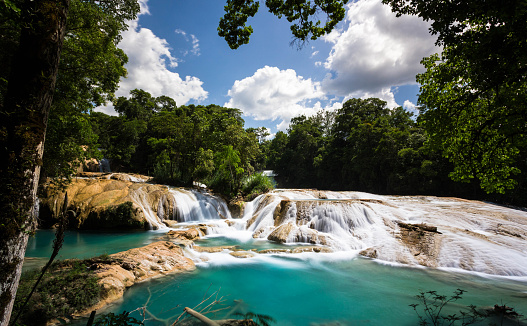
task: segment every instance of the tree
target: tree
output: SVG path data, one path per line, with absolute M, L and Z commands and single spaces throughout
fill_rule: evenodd
M 292 24 L 290 28 L 294 38 L 302 44 L 310 39 L 313 40 L 330 32 L 335 26 L 339 22 L 345 17 L 345 11 L 344 6 L 348 0 L 319 0 L 314 2 L 305 0 L 296 1 L 276 0 L 266 0 L 265 3 L 271 13 L 275 15 L 279 18 L 285 17 Z M 245 26 L 249 17 L 254 17 L 259 8 L 259 3 L 252 0 L 227 0 L 227 4 L 224 8 L 225 14 L 219 22 L 218 33 L 221 37 L 224 37 L 228 44 L 232 49 L 236 49 L 240 46 L 248 43 L 253 30 L 251 26 Z M 321 21 L 317 18 L 321 13 L 325 13 L 327 17 L 325 24 L 322 26 Z
M 451 177 L 455 180 L 468 182 L 477 178 L 485 191 L 503 193 L 516 185 L 515 175 L 519 174 L 523 149 L 527 148 L 527 127 L 525 123 L 527 92 L 527 41 L 527 6 L 524 0 L 514 0 L 503 2 L 497 0 L 483 1 L 469 1 L 383 0 L 399 15 L 406 14 L 417 15 L 431 22 L 430 33 L 438 35 L 438 44 L 443 46 L 443 53 L 422 60 L 427 71 L 417 76 L 417 81 L 422 84 L 419 99 L 422 115 L 420 119 L 430 136 L 430 145 L 439 150 L 455 164 Z
M 120 33 L 126 25 L 123 25 L 123 19 L 130 19 L 139 10 L 135 1 L 121 1 L 117 12 L 110 7 L 100 6 L 91 1 L 71 0 L 66 30 L 52 106 L 50 112 L 42 171 L 44 176 L 53 177 L 54 182 L 68 182 L 85 160 L 99 156 L 96 136 L 91 129 L 87 116 L 93 107 L 101 105 L 113 98 L 120 79 L 126 75 L 124 65 L 127 61 L 126 55 L 117 46 L 120 39 Z
M 41 1 L 26 1 L 21 8 L 22 18 L 19 48 L 11 64 L 6 96 L 0 110 L 0 244 L 0 268 L 2 272 L 0 278 L 0 325 L 8 325 L 20 274 L 28 238 L 35 226 L 34 206 L 36 195 L 48 116 L 54 90 L 62 45 L 64 38 L 69 4 L 68 0 L 59 1 L 43 0 Z
M 18 48 L 15 54 L 2 52 L 2 59 L 9 61 L 12 57 L 12 63 L 2 72 L 10 75 L 1 77 L 8 85 L 2 88 L 2 98 L 0 134 L 0 179 L 0 208 L 0 268 L 3 272 L 0 278 L 0 324 L 5 325 L 9 321 L 15 292 L 17 287 L 28 235 L 34 231 L 35 225 L 34 209 L 48 119 L 59 68 L 59 60 L 65 39 L 67 19 L 70 7 L 70 0 L 53 0 L 31 1 L 5 1 L 18 9 L 9 22 L 2 21 L 2 27 L 10 27 L 15 35 L 20 35 L 19 40 L 9 39 L 10 48 Z M 106 12 L 115 12 L 122 21 L 116 23 L 123 29 L 124 21 L 134 16 L 115 9 L 123 7 L 132 0 L 115 0 L 102 3 L 98 1 L 85 2 Z M 100 16 L 96 22 L 100 30 L 105 21 Z
M 70 0 L 3 0 L 0 5 L 6 7 L 11 14 L 7 15 L 20 18 L 13 22 L 0 21 L 0 29 L 12 31 L 15 36 L 20 31 L 20 42 L 12 42 L 16 37 L 8 40 L 9 46 L 1 51 L 2 59 L 6 59 L 6 51 L 18 48 L 12 62 L 3 72 L 9 71 L 9 77 L 1 76 L 0 90 L 7 89 L 6 93 L 2 92 L 2 106 L 0 110 L 0 268 L 0 324 L 6 325 L 10 317 L 14 296 L 17 287 L 28 236 L 34 229 L 35 219 L 33 207 L 36 199 L 36 188 L 38 184 L 48 118 L 53 97 L 66 28 L 66 23 L 70 6 Z M 306 35 L 319 36 L 330 31 L 333 26 L 344 17 L 343 1 L 316 1 L 313 7 L 309 1 L 294 2 L 296 4 L 270 2 L 269 8 L 276 8 L 275 13 L 283 14 L 291 21 L 297 20 L 301 23 L 293 25 L 292 30 L 296 37 Z M 131 5 L 138 10 L 139 6 L 136 0 L 78 0 L 78 3 L 92 4 L 106 13 L 114 13 L 117 19 L 114 26 L 123 31 L 126 25 L 126 20 L 135 18 L 137 11 L 126 14 L 120 10 Z M 251 6 L 253 1 L 228 0 L 228 13 L 226 21 L 236 18 L 237 11 L 244 16 L 243 7 Z M 240 21 L 236 20 L 226 30 L 227 35 L 234 35 L 233 41 L 229 41 L 230 45 L 246 43 L 249 36 L 238 41 L 238 26 L 245 24 L 246 19 Z M 321 30 L 320 23 L 307 19 L 315 16 L 319 10 L 328 13 L 329 22 Z M 94 20 L 86 19 L 99 27 L 108 23 L 96 15 Z M 241 7 L 229 6 L 237 2 Z M 5 17 L 3 10 L 0 18 Z

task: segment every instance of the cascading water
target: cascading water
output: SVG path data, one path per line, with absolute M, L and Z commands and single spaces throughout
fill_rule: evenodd
M 527 237 L 527 213 L 484 203 L 459 200 L 450 198 L 381 196 L 355 192 L 329 192 L 302 190 L 276 190 L 268 194 L 262 195 L 246 205 L 242 219 L 231 221 L 231 227 L 225 227 L 213 233 L 241 231 L 250 231 L 252 238 L 278 241 L 284 243 L 307 243 L 329 247 L 334 251 L 349 251 L 362 252 L 383 261 L 413 265 L 462 269 L 490 274 L 514 276 L 527 276 L 527 253 L 524 249 Z M 424 225 L 426 229 L 420 229 L 418 225 Z M 438 230 L 432 232 L 422 230 Z
M 141 209 L 146 220 L 152 228 L 159 229 L 165 229 L 167 228 L 158 217 L 158 216 L 153 210 L 150 204 L 147 199 L 148 193 L 144 189 L 144 187 L 141 187 L 131 193 L 131 197 L 135 202 Z
M 489 274 L 527 277 L 527 216 L 527 212 L 505 208 L 485 203 L 459 200 L 451 198 L 381 196 L 355 192 L 326 192 L 314 190 L 277 190 L 259 197 L 246 205 L 242 219 L 233 219 L 224 201 L 205 192 L 175 188 L 169 188 L 169 194 L 159 200 L 155 211 L 148 203 L 146 193 L 139 187 L 132 197 L 142 209 L 147 220 L 155 228 L 167 228 L 162 221 L 168 219 L 187 224 L 207 222 L 208 234 L 249 239 L 269 240 L 287 244 L 298 243 L 322 246 L 335 251 L 350 251 L 391 263 L 461 269 Z M 164 208 L 167 200 L 175 203 L 169 215 Z M 431 226 L 422 230 L 419 225 Z
M 232 218 L 225 202 L 212 195 L 193 190 L 191 191 L 179 188 L 171 188 L 170 192 L 174 199 L 176 204 L 175 216 L 172 217 L 179 222 L 187 222 L 213 220 Z

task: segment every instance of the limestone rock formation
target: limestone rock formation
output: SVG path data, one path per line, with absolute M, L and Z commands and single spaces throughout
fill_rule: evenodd
M 91 311 L 99 309 L 108 304 L 121 298 L 127 288 L 138 282 L 168 274 L 186 272 L 194 270 L 195 266 L 192 260 L 184 256 L 181 248 L 173 243 L 166 241 L 159 241 L 140 248 L 136 248 L 115 254 L 109 255 L 107 262 L 99 262 L 89 267 L 96 273 L 99 278 L 99 282 L 104 290 L 104 294 L 99 303 L 95 306 L 78 315 L 82 315 Z
M 165 227 L 160 221 L 164 217 L 171 217 L 175 215 L 176 204 L 173 196 L 168 195 L 168 186 L 150 184 L 131 180 L 147 180 L 147 177 L 142 177 L 135 175 L 82 173 L 93 177 L 89 178 L 75 178 L 67 188 L 69 203 L 69 227 L 79 229 L 102 228 L 152 228 Z M 60 208 L 64 201 L 64 193 L 55 191 L 53 187 L 47 185 L 44 189 L 40 202 L 40 213 L 41 227 L 48 227 L 56 223 Z

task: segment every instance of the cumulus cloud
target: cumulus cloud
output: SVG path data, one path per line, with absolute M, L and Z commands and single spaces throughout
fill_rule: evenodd
M 408 100 L 405 100 L 403 106 L 403 108 L 407 111 L 411 112 L 412 113 L 416 116 L 419 115 L 419 111 L 416 105 L 412 102 Z
M 122 33 L 122 40 L 118 45 L 127 55 L 129 60 L 125 67 L 129 73 L 126 78 L 121 79 L 118 91 L 116 92 L 116 96 L 128 96 L 130 91 L 137 88 L 145 90 L 154 96 L 166 95 L 174 99 L 178 105 L 183 105 L 192 99 L 199 101 L 205 100 L 209 93 L 202 88 L 203 83 L 199 78 L 191 76 L 187 76 L 183 78 L 177 73 L 171 70 L 178 66 L 178 59 L 172 55 L 170 46 L 166 40 L 158 37 L 149 29 L 140 27 L 137 19 L 129 22 L 129 26 L 128 30 Z M 140 1 L 141 9 L 141 14 L 148 14 L 147 0 Z M 110 114 L 115 114 L 111 105 L 95 109 Z
M 333 44 L 332 49 L 323 66 L 332 72 L 323 82 L 324 90 L 329 93 L 342 96 L 349 96 L 350 94 L 381 93 L 393 86 L 415 83 L 415 74 L 424 71 L 420 63 L 422 58 L 438 51 L 434 44 L 436 39 L 431 37 L 428 31 L 429 23 L 422 21 L 419 17 L 411 16 L 396 17 L 391 11 L 390 7 L 382 4 L 380 0 L 362 0 L 348 4 L 345 26 L 339 30 L 335 30 L 323 39 Z
M 345 97 L 343 103 L 347 101 L 348 99 L 353 98 L 359 98 L 363 99 L 374 98 L 378 98 L 382 100 L 387 102 L 387 108 L 395 108 L 401 106 L 396 103 L 394 94 L 390 88 L 383 88 L 374 92 L 364 91 L 357 91 L 352 93 Z
M 315 114 L 318 110 L 323 109 L 321 102 L 326 100 L 326 98 L 321 90 L 320 83 L 298 76 L 293 69 L 281 70 L 276 67 L 265 66 L 259 69 L 251 76 L 240 80 L 236 80 L 228 93 L 230 100 L 223 106 L 241 109 L 245 116 L 250 116 L 257 120 L 279 120 L 278 129 L 284 130 L 287 126 L 291 118 L 301 115 L 309 116 Z M 338 104 L 333 103 L 328 109 L 338 107 Z

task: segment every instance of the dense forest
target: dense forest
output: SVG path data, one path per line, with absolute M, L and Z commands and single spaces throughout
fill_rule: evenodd
M 457 196 L 465 198 L 488 200 L 506 204 L 525 205 L 525 183 L 520 179 L 514 190 L 503 194 L 487 194 L 478 182 L 454 182 L 450 177 L 454 167 L 450 161 L 430 146 L 430 140 L 423 126 L 423 116 L 415 117 L 401 107 L 390 109 L 384 101 L 375 98 L 365 99 L 349 99 L 338 111 L 321 111 L 312 117 L 301 116 L 293 118 L 287 132 L 279 132 L 271 140 L 265 128 L 244 128 L 241 110 L 213 105 L 189 105 L 177 106 L 174 100 L 166 96 L 154 97 L 144 90 L 133 90 L 128 98 L 120 97 L 114 103 L 119 116 L 111 116 L 98 112 L 87 114 L 61 116 L 52 114 L 44 159 L 44 173 L 49 177 L 72 176 L 81 158 L 97 157 L 109 159 L 113 171 L 133 172 L 151 175 L 160 183 L 182 186 L 191 186 L 196 183 L 205 184 L 214 191 L 229 197 L 243 197 L 270 189 L 271 184 L 257 172 L 267 169 L 275 171 L 279 187 L 362 191 L 380 194 Z M 526 165 L 523 157 L 518 162 Z M 525 166 L 517 165 L 523 171 Z

